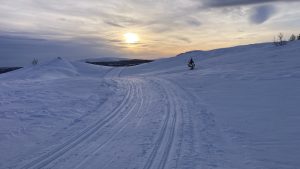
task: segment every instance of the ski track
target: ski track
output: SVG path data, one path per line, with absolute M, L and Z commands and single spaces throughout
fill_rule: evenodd
M 156 168 L 160 169 L 164 169 L 166 166 L 168 159 L 174 140 L 176 126 L 177 116 L 176 104 L 178 104 L 174 96 L 174 94 L 172 90 L 170 90 L 170 85 L 163 85 L 164 90 L 168 101 L 167 110 L 167 114 L 165 118 L 158 137 L 150 154 L 143 168 L 143 169 L 147 169 L 154 168 L 154 167 L 158 161 L 158 165 Z M 164 84 L 163 80 L 157 78 L 156 81 L 160 81 L 161 83 L 159 84 Z M 159 150 L 163 151 L 162 157 L 158 157 L 161 155 L 157 152 L 161 151 Z M 161 145 L 166 144 L 165 147 Z
M 164 169 L 166 165 L 174 140 L 175 131 L 177 116 L 176 104 L 176 100 L 173 94 L 173 91 L 171 91 L 168 89 L 165 90 L 168 92 L 168 99 L 170 103 L 170 109 L 169 109 L 171 114 L 172 114 L 170 118 L 171 122 L 171 128 L 169 129 L 170 134 L 167 137 L 167 144 L 164 151 L 163 156 L 160 161 L 158 169 Z
M 141 107 L 143 106 L 143 96 L 142 92 L 141 87 L 137 88 L 137 86 L 134 91 L 135 94 L 132 96 L 141 99 L 141 101 L 137 102 L 135 102 L 133 106 L 130 107 L 126 115 L 116 124 L 117 128 L 116 129 L 112 128 L 113 129 L 109 132 L 114 134 L 107 138 L 107 140 L 97 146 L 93 151 L 89 153 L 89 156 L 82 161 L 77 165 L 76 164 L 75 169 L 83 168 L 84 165 L 96 155 L 100 151 L 108 144 L 117 136 L 119 136 L 122 131 L 129 125 L 130 121 L 134 119 L 134 117 L 131 117 L 134 115 L 134 111 L 138 106 L 135 117 L 138 117 L 138 114 L 140 114 Z M 126 111 L 126 109 L 122 110 L 125 111 Z
M 167 103 L 165 111 L 166 115 L 161 123 L 162 125 L 157 135 L 155 135 L 156 139 L 150 151 L 145 153 L 148 154 L 147 158 L 143 160 L 140 168 L 147 169 L 161 169 L 170 168 L 171 165 L 177 167 L 178 159 L 180 158 L 181 138 L 176 137 L 182 137 L 177 130 L 183 126 L 177 126 L 182 123 L 178 122 L 178 116 L 182 114 L 182 110 L 180 107 L 181 102 L 178 99 L 175 89 L 181 89 L 175 86 L 175 84 L 166 80 L 159 78 L 134 78 L 130 77 L 124 78 L 120 78 L 120 75 L 123 69 L 111 69 L 106 73 L 105 78 L 110 78 L 123 84 L 126 85 L 127 91 L 121 103 L 103 118 L 100 119 L 69 140 L 30 162 L 19 169 L 56 168 L 69 161 L 76 152 L 80 154 L 80 160 L 78 163 L 74 163 L 72 168 L 78 169 L 83 168 L 88 165 L 91 160 L 95 160 L 95 156 L 103 149 L 107 146 L 111 144 L 116 137 L 120 136 L 123 131 L 132 124 L 136 127 L 138 127 L 145 116 L 145 112 L 140 110 L 146 106 L 150 109 L 151 99 L 145 100 L 143 90 L 147 86 L 142 86 L 145 84 L 152 84 L 162 89 L 160 97 L 165 98 Z M 94 136 L 97 141 L 93 142 L 97 145 L 90 146 L 87 141 L 93 138 Z M 110 164 L 114 162 L 113 158 L 104 165 L 108 168 Z M 102 134 L 98 136 L 97 133 L 102 133 L 105 132 L 109 134 Z M 179 142 L 175 148 L 174 143 L 175 141 Z M 100 105 L 96 111 L 100 111 L 101 106 Z M 81 148 L 86 152 L 80 153 Z
M 112 68 L 105 74 L 104 78 L 111 78 L 120 77 L 122 72 L 124 69 L 125 68 L 121 67 L 119 68 Z
M 132 94 L 133 86 L 130 82 L 128 83 L 127 81 L 127 91 L 126 95 L 123 99 L 121 104 L 114 109 L 111 113 L 108 113 L 106 117 L 102 118 L 92 125 L 88 127 L 83 131 L 74 137 L 70 139 L 61 145 L 41 156 L 31 162 L 20 168 L 21 169 L 34 169 L 43 168 L 50 164 L 52 162 L 64 155 L 64 154 L 83 142 L 90 137 L 107 124 L 111 121 L 122 111 L 123 107 L 129 103 L 133 97 Z M 117 75 L 118 77 L 121 71 L 117 71 Z M 116 75 L 115 71 L 113 74 Z

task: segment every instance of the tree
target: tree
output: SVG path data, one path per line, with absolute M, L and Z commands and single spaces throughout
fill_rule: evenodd
M 273 44 L 276 46 L 282 46 L 287 44 L 287 41 L 284 40 L 284 36 L 283 33 L 279 33 L 276 38 L 275 36 L 274 39 Z
M 284 37 L 283 33 L 279 33 L 278 36 L 278 41 L 280 46 L 284 45 L 283 44 L 283 37 Z
M 300 33 L 297 38 L 297 40 L 300 40 Z
M 295 41 L 296 40 L 296 36 L 293 34 L 292 34 L 289 40 L 290 41 Z
M 277 36 L 278 39 L 276 43 L 277 45 L 275 46 L 281 46 L 286 45 L 286 41 L 284 41 L 284 37 L 283 33 L 279 33 Z
M 38 63 L 38 61 L 35 57 L 32 62 L 32 65 L 37 65 Z

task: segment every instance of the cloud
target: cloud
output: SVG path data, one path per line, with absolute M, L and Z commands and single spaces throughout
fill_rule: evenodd
M 107 20 L 108 21 L 104 21 L 104 23 L 108 24 L 108 25 L 116 27 L 121 27 L 121 28 L 125 27 L 115 22 Z
M 99 39 L 91 39 L 87 38 L 81 39 L 73 39 L 65 41 L 53 40 L 37 38 L 32 38 L 23 36 L 19 36 L 3 35 L 0 34 L 0 54 L 1 52 L 0 61 L 0 67 L 11 66 L 23 66 L 29 64 L 33 58 L 37 58 L 41 61 L 45 61 L 53 58 L 60 57 L 64 57 L 72 60 L 76 60 L 84 58 L 99 57 L 113 57 L 122 56 L 114 48 L 105 44 L 105 40 L 99 41 Z
M 187 19 L 186 22 L 189 26 L 192 26 L 197 27 L 202 25 L 202 24 L 199 20 L 194 18 L 189 18 L 191 19 Z
M 250 19 L 250 22 L 256 24 L 261 24 L 265 22 L 273 16 L 277 11 L 275 7 L 271 5 L 264 5 L 262 6 L 254 7 L 252 11 L 252 13 L 249 19 Z
M 203 0 L 203 4 L 204 6 L 213 7 L 218 7 L 235 6 L 243 5 L 256 4 L 264 3 L 275 2 L 295 2 L 300 0 Z
M 0 16 L 6 16 L 0 18 L 0 32 L 14 32 L 19 37 L 25 36 L 29 33 L 31 37 L 47 40 L 46 44 L 55 51 L 60 51 L 61 55 L 69 53 L 63 53 L 63 47 L 72 52 L 74 48 L 79 50 L 76 54 L 97 55 L 113 56 L 117 54 L 123 53 L 128 56 L 139 56 L 143 57 L 148 53 L 158 56 L 175 55 L 183 49 L 182 45 L 186 45 L 184 49 L 193 49 L 197 48 L 206 49 L 228 46 L 230 44 L 253 43 L 262 39 L 261 36 L 265 36 L 269 33 L 276 30 L 280 25 L 287 25 L 292 23 L 297 23 L 300 13 L 296 8 L 290 8 L 297 4 L 285 3 L 278 4 L 274 2 L 290 2 L 298 0 L 128 0 L 124 1 L 116 0 L 87 0 L 83 1 L 65 0 L 53 0 L 49 1 L 43 0 L 17 0 L 13 1 L 3 1 L 0 6 Z M 127 32 L 134 32 L 140 35 L 142 45 L 136 45 L 135 48 L 128 48 L 128 44 L 123 44 L 123 34 Z M 243 34 L 250 33 L 257 33 L 260 35 L 246 41 L 231 41 L 230 39 L 241 36 L 238 30 L 245 30 Z M 249 27 L 249 22 L 256 24 L 264 23 L 274 16 L 276 13 L 276 22 L 270 22 L 265 29 L 265 32 L 261 31 L 262 27 L 256 26 Z M 256 7 L 260 5 L 270 5 L 272 4 L 282 11 L 288 11 L 283 14 L 275 11 L 270 7 Z M 39 50 L 32 46 L 23 51 L 33 55 Z M 297 29 L 297 25 L 294 25 L 284 30 Z M 17 47 L 20 48 L 20 42 L 15 42 Z M 40 48 L 39 44 L 33 43 L 36 48 Z M 219 39 L 224 39 L 225 43 L 221 44 Z M 39 52 L 44 56 L 48 52 Z M 180 36 L 177 40 L 174 36 Z M 2 62 L 2 56 L 0 56 L 0 62 Z M 215 36 L 217 31 L 219 36 Z M 2 35 L 10 35 L 10 33 L 4 34 Z M 14 11 L 19 8 L 18 12 Z M 291 17 L 283 17 L 287 15 Z M 85 39 L 81 37 L 89 37 Z
M 186 43 L 191 43 L 191 40 L 189 38 L 183 37 L 177 36 L 179 37 L 175 37 L 175 39 L 182 41 Z

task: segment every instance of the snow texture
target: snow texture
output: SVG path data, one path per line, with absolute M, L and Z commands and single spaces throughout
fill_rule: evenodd
M 195 51 L 184 53 L 172 58 L 158 60 L 154 62 L 126 68 L 113 68 L 91 65 L 80 62 L 72 62 L 59 58 L 47 63 L 24 68 L 0 76 L 0 168 L 35 169 L 41 168 L 70 169 L 92 168 L 99 169 L 221 169 L 294 169 L 300 167 L 300 104 L 300 42 L 292 42 L 285 46 L 276 47 L 271 44 L 258 44 L 208 51 Z M 190 71 L 186 64 L 192 56 L 196 64 L 196 70 Z

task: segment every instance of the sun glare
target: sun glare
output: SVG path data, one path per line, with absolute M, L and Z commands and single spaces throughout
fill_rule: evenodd
M 126 33 L 125 35 L 124 33 L 125 42 L 129 44 L 134 44 L 139 42 L 139 40 L 140 40 L 138 35 L 134 33 Z

